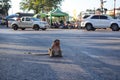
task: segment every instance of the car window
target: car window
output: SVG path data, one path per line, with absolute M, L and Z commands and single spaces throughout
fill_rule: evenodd
M 84 19 L 88 18 L 90 15 L 86 15 L 82 18 Z
M 36 18 L 30 18 L 34 21 L 40 21 L 40 19 Z
M 108 17 L 103 15 L 102 15 L 101 14 L 100 19 L 108 19 Z
M 97 15 L 95 15 L 90 18 L 92 19 L 99 19 L 99 16 Z
M 26 18 L 26 21 L 30 21 L 30 18 Z

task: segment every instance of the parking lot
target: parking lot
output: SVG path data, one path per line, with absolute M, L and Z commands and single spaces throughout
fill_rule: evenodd
M 42 30 L 37 31 L 30 29 L 26 29 L 25 31 L 19 30 L 15 31 L 11 29 L 3 27 L 0 27 L 0 80 L 120 80 L 120 31 L 112 31 L 109 29 L 106 30 L 102 29 L 94 31 L 89 31 L 77 29 L 47 29 L 46 31 L 42 31 Z M 51 46 L 53 40 L 55 40 L 56 39 L 60 39 L 63 56 L 62 58 L 50 58 L 48 54 L 47 55 L 48 50 Z

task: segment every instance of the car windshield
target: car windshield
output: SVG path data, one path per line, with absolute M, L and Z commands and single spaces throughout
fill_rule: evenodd
M 30 18 L 34 21 L 40 21 L 40 19 L 36 18 Z
M 83 19 L 85 19 L 89 17 L 91 15 L 87 15 L 83 16 Z

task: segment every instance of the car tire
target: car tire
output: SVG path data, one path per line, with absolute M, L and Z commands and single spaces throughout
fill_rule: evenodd
M 34 25 L 33 29 L 35 30 L 39 30 L 40 29 L 38 25 Z
M 86 24 L 86 30 L 88 31 L 93 30 L 93 28 L 92 24 Z
M 13 24 L 12 27 L 14 30 L 18 30 L 18 26 L 15 24 Z
M 42 30 L 46 30 L 46 28 L 42 28 Z
M 117 24 L 112 24 L 111 27 L 112 31 L 119 31 L 119 28 Z
M 25 30 L 25 28 L 21 28 L 21 30 Z

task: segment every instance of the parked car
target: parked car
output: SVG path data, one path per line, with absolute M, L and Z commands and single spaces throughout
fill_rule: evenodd
M 46 24 L 43 24 L 45 23 L 41 21 L 36 18 L 30 17 L 24 17 L 20 18 L 13 22 L 12 23 L 10 26 L 12 29 L 16 30 L 20 29 L 25 30 L 27 28 L 31 28 L 35 30 L 40 30 L 38 29 L 46 30 L 47 28 Z
M 81 21 L 81 26 L 82 28 L 86 28 L 88 31 L 93 30 L 94 32 L 95 29 L 104 28 L 111 28 L 113 32 L 114 31 L 119 31 L 120 29 L 120 20 L 116 19 L 114 19 L 110 16 L 106 15 L 91 15 Z
M 40 21 L 48 28 L 50 28 L 50 26 L 47 21 Z

